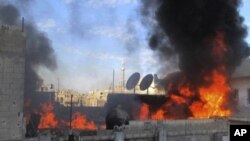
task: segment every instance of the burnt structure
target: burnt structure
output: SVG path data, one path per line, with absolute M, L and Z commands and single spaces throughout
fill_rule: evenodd
M 105 120 L 106 122 L 106 129 L 112 129 L 116 126 L 120 126 L 119 127 L 124 125 L 128 125 L 129 123 L 129 114 L 123 109 L 121 105 L 118 105 L 112 109 L 107 115 Z

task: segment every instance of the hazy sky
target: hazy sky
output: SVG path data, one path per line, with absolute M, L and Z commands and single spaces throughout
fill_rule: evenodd
M 45 78 L 45 83 L 57 83 L 57 78 L 59 78 L 61 88 L 70 88 L 82 91 L 87 91 L 94 88 L 102 88 L 109 87 L 111 83 L 113 68 L 116 72 L 116 82 L 120 81 L 120 70 L 123 60 L 125 61 L 126 73 L 127 78 L 131 74 L 136 71 L 141 72 L 143 76 L 149 73 L 156 73 L 159 65 L 152 52 L 147 46 L 147 33 L 140 20 L 140 12 L 139 10 L 140 4 L 139 0 L 20 0 L 10 0 L 10 2 L 18 4 L 22 14 L 26 20 L 34 22 L 37 27 L 48 35 L 54 48 L 57 57 L 58 65 L 58 70 L 51 72 L 42 67 L 38 69 L 41 76 Z M 244 0 L 240 10 L 245 19 L 245 25 L 250 26 L 250 0 Z M 246 40 L 250 43 L 250 35 Z

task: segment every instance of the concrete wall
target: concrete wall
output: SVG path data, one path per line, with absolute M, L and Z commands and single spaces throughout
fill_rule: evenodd
M 155 121 L 130 121 L 130 125 L 126 126 L 122 131 L 125 135 L 125 140 L 128 141 L 228 141 L 229 122 L 228 119 L 204 119 L 202 120 L 177 120 Z M 81 139 L 83 141 L 107 141 L 114 140 L 114 135 L 115 137 L 114 131 L 98 130 L 96 135 L 90 136 L 82 136 Z
M 24 80 L 24 72 L 25 66 L 24 68 L 25 62 L 24 56 L 25 42 L 25 36 L 20 30 L 5 26 L 1 26 L 0 29 L 0 141 L 9 140 L 15 141 L 16 140 L 22 140 L 23 136 L 23 131 L 24 127 L 23 122 L 23 114 Z

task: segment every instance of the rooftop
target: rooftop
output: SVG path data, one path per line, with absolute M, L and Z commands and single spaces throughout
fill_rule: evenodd
M 250 77 L 250 57 L 249 57 L 244 60 L 243 61 L 240 66 L 236 68 L 235 72 L 233 74 L 233 78 L 248 77 Z

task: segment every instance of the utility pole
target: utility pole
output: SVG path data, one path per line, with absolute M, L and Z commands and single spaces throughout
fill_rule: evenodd
M 70 131 L 68 139 L 68 141 L 74 141 L 74 136 L 72 130 L 72 113 L 73 103 L 72 99 L 73 101 L 73 94 L 71 94 L 70 105 Z
M 72 130 L 72 110 L 73 106 L 72 108 L 73 102 L 73 94 L 71 94 L 70 107 L 70 130 Z
M 60 88 L 60 81 L 58 77 L 57 80 L 58 81 L 57 84 L 58 85 L 57 88 L 59 94 Z

